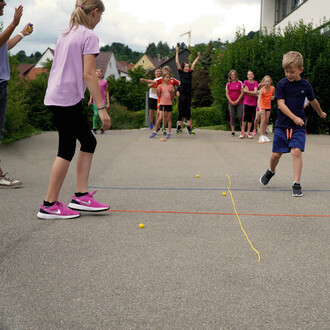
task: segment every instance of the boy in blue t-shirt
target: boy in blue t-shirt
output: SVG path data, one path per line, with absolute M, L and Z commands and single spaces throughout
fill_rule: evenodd
M 306 115 L 304 109 L 304 103 L 306 97 L 321 118 L 326 118 L 327 114 L 323 112 L 319 104 L 314 95 L 312 87 L 308 82 L 299 76 L 303 71 L 303 57 L 299 52 L 291 51 L 283 56 L 282 64 L 286 77 L 278 82 L 275 95 L 278 104 L 277 117 L 275 124 L 274 136 L 272 154 L 270 160 L 270 167 L 260 179 L 260 184 L 267 185 L 270 179 L 274 176 L 276 167 L 283 153 L 291 153 L 293 159 L 294 179 L 292 187 L 293 191 L 291 196 L 298 197 L 303 195 L 300 183 L 302 168 L 302 153 L 304 150 L 306 138 L 306 126 L 305 128 Z

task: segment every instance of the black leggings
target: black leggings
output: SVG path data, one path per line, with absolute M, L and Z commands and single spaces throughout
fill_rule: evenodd
M 76 140 L 78 139 L 81 145 L 80 151 L 90 153 L 94 153 L 97 143 L 95 138 L 90 129 L 87 121 L 82 114 L 83 107 L 81 101 L 79 103 L 73 106 L 64 107 L 60 106 L 49 106 L 49 108 L 53 113 L 53 117 L 54 123 L 58 131 L 59 139 L 58 153 L 57 156 L 69 161 L 71 161 L 75 153 L 76 147 Z

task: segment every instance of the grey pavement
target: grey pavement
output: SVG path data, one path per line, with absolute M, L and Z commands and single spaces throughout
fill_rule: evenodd
M 97 190 L 96 199 L 111 205 L 111 211 L 97 214 L 85 213 L 78 219 L 56 221 L 40 220 L 35 216 L 46 193 L 50 169 L 57 151 L 57 132 L 48 132 L 7 145 L 0 145 L 1 167 L 13 177 L 21 179 L 24 184 L 22 188 L 0 191 L 0 329 L 329 329 L 329 302 L 330 156 L 330 136 L 308 135 L 302 176 L 303 198 L 291 197 L 291 185 L 293 180 L 291 155 L 283 155 L 276 174 L 267 186 L 260 185 L 259 178 L 268 167 L 272 144 L 258 144 L 256 140 L 232 138 L 229 132 L 198 130 L 196 136 L 182 134 L 164 142 L 159 141 L 160 136 L 149 140 L 149 130 L 122 130 L 97 135 L 98 144 L 90 177 L 90 191 Z M 69 203 L 75 187 L 75 161 L 74 159 L 60 195 L 61 202 Z M 240 226 L 239 219 L 254 248 L 259 252 L 261 260 L 251 247 Z M 233 200 L 240 219 L 234 214 Z M 229 193 L 228 174 L 232 185 Z M 139 223 L 144 223 L 146 228 L 139 228 Z

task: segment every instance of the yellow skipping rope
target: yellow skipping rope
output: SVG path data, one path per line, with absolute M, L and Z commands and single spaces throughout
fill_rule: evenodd
M 231 180 L 228 174 L 225 175 L 227 176 L 229 181 L 229 185 L 228 190 L 230 194 L 233 206 L 234 211 L 239 221 L 239 222 L 241 229 L 243 232 L 251 247 L 257 254 L 258 256 L 258 263 L 261 259 L 259 252 L 254 248 L 254 247 L 245 231 L 243 227 L 239 216 L 236 210 L 236 209 L 233 197 L 230 189 L 231 187 Z

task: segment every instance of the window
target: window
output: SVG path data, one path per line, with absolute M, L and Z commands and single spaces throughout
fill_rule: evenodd
M 275 24 L 279 23 L 282 20 L 297 8 L 302 4 L 309 0 L 276 0 L 275 7 Z

